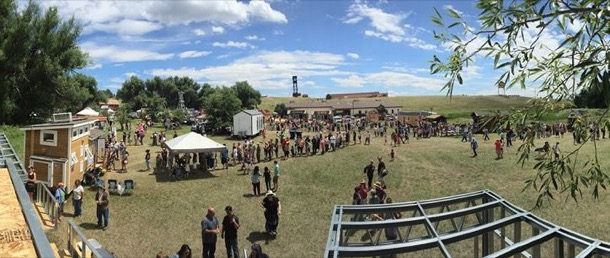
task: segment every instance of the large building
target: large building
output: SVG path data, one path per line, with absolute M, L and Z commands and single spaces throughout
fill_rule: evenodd
M 388 93 L 381 93 L 377 91 L 373 92 L 369 92 L 351 93 L 342 93 L 328 94 L 327 97 L 329 99 L 339 99 L 358 98 L 371 98 L 384 97 L 388 97 Z
M 377 110 L 382 104 L 386 110 L 387 114 L 394 115 L 398 113 L 401 110 L 402 106 L 386 100 L 382 101 L 377 100 L 373 101 L 363 101 L 356 100 L 352 101 L 326 101 L 304 102 L 295 102 L 286 104 L 290 116 L 302 116 L 314 118 L 326 118 L 337 115 L 342 115 L 365 116 L 370 111 Z

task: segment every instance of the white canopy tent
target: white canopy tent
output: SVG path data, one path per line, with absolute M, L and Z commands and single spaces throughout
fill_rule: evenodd
M 222 151 L 226 148 L 225 146 L 197 133 L 190 132 L 186 134 L 164 142 L 164 146 L 169 149 L 170 153 L 203 153 L 218 152 Z
M 87 107 L 77 113 L 76 115 L 83 116 L 95 116 L 95 117 L 99 116 L 99 112 L 96 111 L 89 107 Z

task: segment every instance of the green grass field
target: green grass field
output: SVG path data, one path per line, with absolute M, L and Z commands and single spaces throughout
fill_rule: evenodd
M 239 242 L 241 250 L 255 242 L 261 244 L 264 251 L 272 257 L 321 257 L 325 247 L 332 208 L 337 204 L 350 204 L 353 189 L 363 177 L 362 170 L 368 161 L 380 156 L 385 157 L 390 174 L 387 178 L 389 196 L 396 202 L 427 199 L 486 189 L 492 190 L 519 206 L 529 210 L 535 204 L 536 193 L 531 190 L 522 191 L 525 180 L 535 174 L 532 159 L 523 167 L 517 164 L 516 147 L 507 148 L 504 160 L 496 160 L 492 142 L 484 142 L 479 135 L 479 158 L 472 158 L 468 144 L 460 142 L 458 138 L 437 138 L 414 140 L 395 149 L 397 156 L 395 161 L 389 162 L 390 147 L 383 144 L 383 138 L 373 138 L 372 146 L 356 145 L 347 147 L 338 151 L 312 157 L 296 157 L 280 162 L 282 173 L 278 195 L 283 207 L 277 239 L 272 240 L 265 237 L 263 211 L 258 205 L 262 197 L 253 197 L 249 176 L 241 175 L 235 167 L 206 174 L 197 173 L 185 180 L 173 181 L 166 175 L 154 175 L 144 172 L 144 150 L 149 147 L 154 153 L 159 147 L 129 146 L 130 164 L 128 173 L 109 173 L 104 179 L 134 179 L 137 184 L 133 194 L 126 196 L 112 195 L 110 201 L 110 226 L 106 232 L 96 228 L 94 192 L 86 192 L 83 216 L 75 219 L 89 238 L 95 238 L 120 257 L 151 257 L 160 251 L 174 254 L 183 243 L 189 244 L 198 258 L 201 254 L 200 221 L 209 205 L 216 207 L 220 221 L 224 213 L 223 208 L 227 205 L 233 206 L 236 214 L 240 217 Z M 610 210 L 610 196 L 603 190 L 598 200 L 593 200 L 588 193 L 577 203 L 572 201 L 564 202 L 562 196 L 556 201 L 532 212 L 554 223 L 601 240 L 610 241 L 610 232 L 606 215 Z M 22 150 L 22 133 L 12 128 L 4 128 L 16 150 Z M 553 137 L 547 140 L 561 142 L 563 153 L 575 149 L 570 136 L 559 140 Z M 610 151 L 610 139 L 598 141 L 598 151 L 602 156 Z M 52 238 L 62 246 L 60 236 L 65 234 L 65 225 L 57 231 L 51 232 Z M 581 150 L 580 159 L 593 154 L 593 148 L 590 143 Z M 224 244 L 218 240 L 217 257 L 225 256 Z M 231 146 L 233 142 L 221 137 L 211 137 L 219 142 Z M 610 171 L 610 162 L 602 157 L 604 171 Z M 458 252 L 455 257 L 466 257 L 471 249 L 465 248 L 466 252 Z M 66 212 L 73 212 L 71 205 L 66 205 Z M 258 166 L 271 166 L 271 163 L 263 163 Z M 188 132 L 186 126 L 179 133 Z M 542 145 L 544 138 L 535 143 Z M 461 108 L 469 108 L 465 102 Z

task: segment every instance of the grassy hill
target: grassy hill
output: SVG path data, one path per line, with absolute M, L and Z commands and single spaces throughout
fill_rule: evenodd
M 448 117 L 450 121 L 455 121 L 465 119 L 469 119 L 470 114 L 474 111 L 483 111 L 510 110 L 514 108 L 519 108 L 527 106 L 531 98 L 515 96 L 506 97 L 492 95 L 488 96 L 454 96 L 451 98 L 444 96 L 402 96 L 383 98 L 378 99 L 391 101 L 403 106 L 402 110 L 431 110 Z M 301 98 L 279 97 L 264 97 L 259 108 L 273 110 L 277 104 L 284 103 L 289 103 L 290 101 L 301 102 L 316 101 L 316 98 Z M 374 100 L 371 98 L 366 98 L 362 99 L 354 99 L 332 100 L 333 101 L 343 101 L 350 102 L 354 100 L 365 101 Z

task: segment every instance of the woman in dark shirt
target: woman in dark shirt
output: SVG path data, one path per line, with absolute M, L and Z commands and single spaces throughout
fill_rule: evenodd
M 264 169 L 264 174 L 263 172 L 265 183 L 266 189 L 268 192 L 271 188 L 271 176 L 269 168 L 265 166 Z

